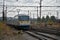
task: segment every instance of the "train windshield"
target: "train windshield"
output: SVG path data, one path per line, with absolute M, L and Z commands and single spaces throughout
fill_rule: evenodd
M 19 16 L 19 18 L 17 19 L 22 20 L 29 20 L 29 16 Z

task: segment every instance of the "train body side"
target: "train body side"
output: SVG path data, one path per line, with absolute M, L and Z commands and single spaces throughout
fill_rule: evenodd
M 15 20 L 10 19 L 12 20 L 7 21 L 7 24 L 18 29 L 24 30 L 28 30 L 30 27 L 30 21 L 29 16 L 25 15 L 19 15 L 17 20 L 13 19 Z

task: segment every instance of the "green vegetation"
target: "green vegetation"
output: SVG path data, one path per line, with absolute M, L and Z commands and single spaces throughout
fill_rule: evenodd
M 42 27 L 43 28 L 48 27 L 49 28 L 56 29 L 60 28 L 60 23 L 58 23 L 56 18 L 54 17 L 56 16 L 50 16 L 52 17 L 46 16 L 46 18 L 44 17 L 40 18 L 40 17 L 37 18 L 37 22 L 35 21 L 31 24 L 32 28 L 33 26 L 37 28 Z M 36 22 L 36 23 L 35 24 L 35 22 Z
M 41 20 L 40 16 L 39 18 L 38 16 L 37 21 L 40 22 Z
M 40 22 L 49 23 L 47 24 L 52 23 L 54 22 L 55 24 L 56 20 L 55 16 L 50 16 L 52 17 L 46 16 L 46 18 L 43 17 L 41 18 L 38 17 L 37 21 Z
M 43 17 L 42 16 L 41 22 L 45 22 L 45 18 Z
M 49 16 L 46 16 L 45 22 L 46 20 L 46 23 L 49 19 L 50 20 Z
M 54 34 L 58 35 L 56 34 L 60 35 L 60 23 L 56 21 L 58 20 L 54 17 L 56 16 L 50 16 L 52 17 L 46 16 L 46 18 L 44 17 L 40 18 L 39 16 L 37 19 L 37 23 L 33 23 L 31 24 L 31 28 L 39 31 L 49 33 Z M 54 31 L 51 30 L 56 30 Z M 35 22 L 36 22 L 36 21 L 35 20 Z
M 53 16 L 52 15 L 50 19 L 54 22 L 56 22 L 56 18 Z
M 31 24 L 34 26 L 38 26 L 42 27 L 42 26 L 44 27 L 47 26 L 45 27 L 50 26 L 52 27 L 53 26 L 56 27 L 53 25 L 59 25 L 57 22 L 57 18 L 56 20 L 55 16 L 50 16 L 52 17 L 46 16 L 46 18 L 44 17 L 40 18 L 39 16 L 37 19 L 37 21 L 35 21 Z

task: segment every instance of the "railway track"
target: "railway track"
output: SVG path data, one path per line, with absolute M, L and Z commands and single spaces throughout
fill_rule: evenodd
M 26 33 L 35 38 L 39 40 L 60 40 L 50 35 L 38 32 L 27 31 L 24 33 Z
M 54 36 L 55 35 L 50 35 L 48 34 L 35 31 L 31 30 L 33 31 L 25 31 L 25 33 L 33 37 L 30 38 L 35 38 L 39 40 L 58 40 L 60 39 Z M 20 32 L 15 30 L 15 29 L 13 29 L 15 33 L 16 31 L 17 33 Z M 23 39 L 29 40 L 29 38 L 25 38 Z M 26 36 L 25 35 L 25 37 L 26 37 Z

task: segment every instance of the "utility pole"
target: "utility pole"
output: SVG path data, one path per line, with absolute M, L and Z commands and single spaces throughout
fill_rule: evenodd
M 38 5 L 37 7 L 37 19 L 38 17 Z
M 58 10 L 57 13 L 57 20 L 59 16 Z
M 7 19 L 7 5 L 6 8 L 4 11 L 4 16 L 5 20 L 4 18 L 5 22 Z
M 34 19 L 34 12 L 33 14 L 33 21 Z
M 41 8 L 42 0 L 40 0 L 40 19 L 41 17 Z
M 28 11 L 28 17 L 29 15 L 29 9 Z
M 18 15 L 19 16 L 20 9 L 17 9 Z
M 51 17 L 51 13 L 49 11 L 47 16 Z
M 19 19 L 19 15 L 20 9 L 17 9 L 18 17 L 18 21 Z
M 4 22 L 5 20 L 4 9 L 5 0 L 3 0 L 3 18 L 2 16 L 3 20 Z
M 30 11 L 30 15 L 31 17 L 31 13 Z

